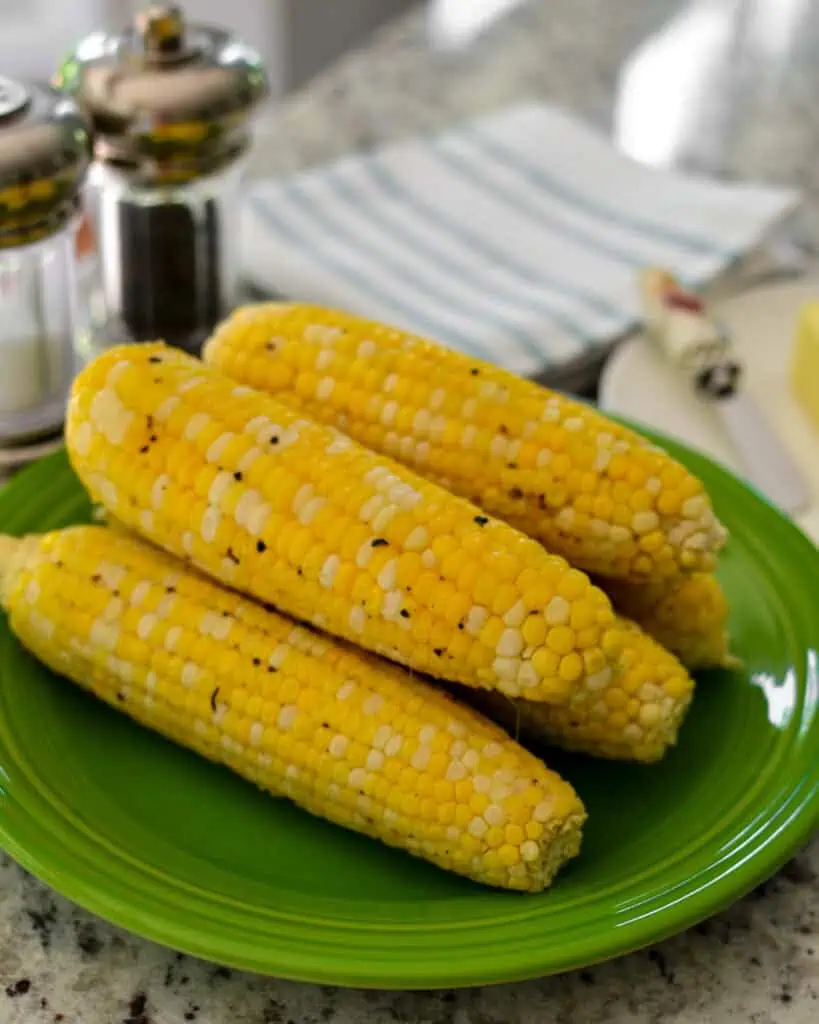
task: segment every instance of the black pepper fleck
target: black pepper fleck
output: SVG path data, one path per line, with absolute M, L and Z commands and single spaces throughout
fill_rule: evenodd
M 500 424 L 498 428 L 500 434 L 504 435 L 508 435 L 509 431 L 507 426 L 504 424 Z
M 479 375 L 479 371 L 480 372 L 478 368 L 471 368 L 469 373 L 473 376 L 475 376 Z
M 444 650 L 441 648 L 435 648 L 434 650 L 434 654 L 439 657 L 443 656 Z
M 237 470 L 233 474 L 234 481 L 241 482 L 243 478 L 243 474 L 242 472 Z
M 240 564 L 240 560 L 231 547 L 228 547 L 226 554 L 227 558 L 236 565 Z
M 465 625 L 463 621 L 462 621 L 458 623 L 457 627 L 460 631 L 464 631 Z
M 513 500 L 519 500 L 523 498 L 523 491 L 519 488 L 515 487 L 509 490 L 509 495 Z
M 486 516 L 479 515 L 474 517 L 474 521 L 477 525 L 482 526 L 486 525 L 489 520 Z
M 141 454 L 145 454 L 150 450 L 150 446 L 146 444 L 142 446 L 139 450 L 140 455 Z
M 388 545 L 388 541 L 384 538 L 376 538 L 371 541 L 371 547 L 376 548 L 386 546 Z
M 148 361 L 152 364 L 158 364 L 162 362 L 161 357 L 157 356 L 151 356 Z
M 125 695 L 120 691 L 118 691 L 116 695 L 117 700 L 121 702 L 125 702 Z
M 516 462 L 512 461 L 507 464 L 509 468 L 514 470 L 518 468 L 518 464 Z
M 166 587 L 166 593 L 171 594 L 175 594 L 176 592 L 176 587 L 174 586 L 170 586 Z
M 297 575 L 301 577 L 302 575 L 303 577 L 303 572 L 302 568 L 299 567 L 297 570 Z
M 256 544 L 256 549 L 259 554 L 264 553 L 267 549 L 266 543 L 262 540 L 258 540 Z
M 269 673 L 274 673 L 278 670 L 272 666 L 268 666 L 267 671 Z
M 406 609 L 401 609 L 400 612 L 400 616 L 406 619 L 410 618 L 410 612 Z
M 152 443 L 156 443 L 158 440 L 158 438 L 156 434 L 151 434 L 148 440 Z
M 27 978 L 22 978 L 6 988 L 6 995 L 13 998 L 19 995 L 23 995 L 27 994 L 31 987 L 31 981 Z
M 216 701 L 220 688 L 221 687 L 216 687 L 213 691 L 210 698 L 210 704 L 213 711 L 215 713 L 217 709 L 216 706 Z
M 261 664 L 261 659 L 258 657 L 253 657 L 252 662 L 255 667 L 259 667 Z
M 279 437 L 276 435 L 272 435 L 269 442 L 272 445 L 277 445 L 279 442 Z

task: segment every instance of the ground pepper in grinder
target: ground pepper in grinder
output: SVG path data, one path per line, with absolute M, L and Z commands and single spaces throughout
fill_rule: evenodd
M 160 338 L 195 353 L 213 327 L 238 301 L 238 202 L 243 160 L 251 139 L 251 113 L 267 92 L 267 78 L 257 54 L 223 30 L 186 24 L 179 8 L 159 6 L 140 13 L 131 27 L 116 35 L 97 33 L 84 40 L 58 73 L 58 86 L 76 98 L 91 120 L 94 134 L 94 160 L 88 178 L 87 199 L 99 251 L 101 292 L 94 303 L 97 344 Z

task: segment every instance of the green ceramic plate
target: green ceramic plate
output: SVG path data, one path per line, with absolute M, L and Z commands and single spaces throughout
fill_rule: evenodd
M 520 979 L 588 964 L 656 941 L 722 908 L 770 874 L 816 829 L 819 811 L 819 552 L 797 530 L 739 482 L 699 456 L 667 443 L 706 482 L 732 537 L 720 570 L 732 604 L 734 645 L 747 666 L 742 672 L 704 674 L 677 749 L 657 767 L 615 765 L 549 752 L 548 761 L 576 785 L 591 815 L 582 855 L 543 896 L 493 892 L 306 815 L 288 803 L 271 799 L 232 775 L 150 734 L 32 661 L 0 621 L 0 843 L 30 871 L 76 902 L 135 932 L 195 955 L 278 976 L 329 983 L 404 988 L 470 985 Z M 87 520 L 90 507 L 61 453 L 27 470 L 0 494 L 0 531 L 19 533 Z

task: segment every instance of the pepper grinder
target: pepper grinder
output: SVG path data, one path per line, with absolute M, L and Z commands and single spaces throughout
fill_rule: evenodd
M 86 124 L 74 102 L 44 87 L 0 77 L 0 457 L 0 466 L 12 465 L 15 449 L 60 430 L 63 421 L 66 399 L 74 375 L 78 322 L 75 240 L 81 189 L 90 154 L 90 135 Z
M 86 188 L 86 206 L 96 237 L 100 266 L 100 294 L 92 300 L 95 345 L 161 339 L 195 353 L 213 328 L 239 301 L 238 244 L 240 182 L 246 153 L 251 141 L 251 114 L 269 90 L 259 55 L 223 30 L 187 23 L 178 7 L 158 5 L 138 14 L 132 26 L 118 34 L 95 33 L 83 40 L 58 74 L 57 86 L 76 99 L 91 120 L 95 153 Z

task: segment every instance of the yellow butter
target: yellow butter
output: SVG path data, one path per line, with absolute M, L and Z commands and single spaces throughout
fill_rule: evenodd
M 810 418 L 814 426 L 819 430 L 819 301 L 809 303 L 802 308 L 799 319 L 791 368 L 791 379 L 793 392 L 798 401 Z

